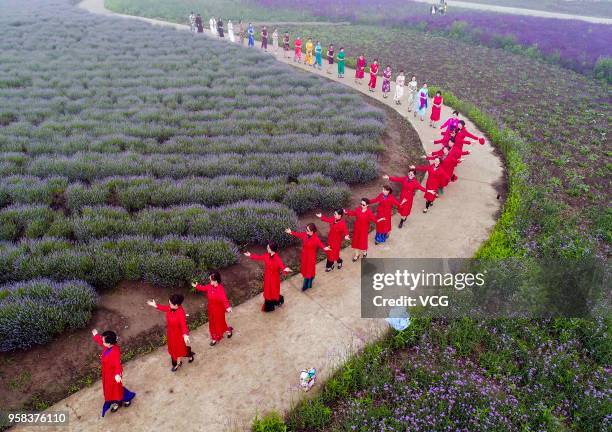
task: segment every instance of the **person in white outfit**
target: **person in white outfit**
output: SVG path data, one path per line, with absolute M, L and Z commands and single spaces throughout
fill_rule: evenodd
M 274 53 L 277 53 L 278 51 L 278 37 L 279 39 L 278 29 L 275 28 L 272 34 L 273 48 Z
M 227 28 L 228 30 L 228 34 L 229 38 L 232 43 L 235 42 L 235 38 L 233 24 L 231 20 L 228 20 Z
M 403 69 L 396 78 L 394 100 L 397 106 L 401 104 L 401 99 L 404 95 L 405 77 Z
M 408 84 L 408 111 L 411 112 L 415 101 L 415 96 L 418 89 L 418 86 L 417 81 L 415 76 L 413 76 L 411 80 Z
M 190 15 L 189 16 L 190 29 L 192 33 L 195 33 L 196 31 L 196 16 L 193 11 L 192 11 Z
M 216 25 L 214 17 L 211 17 L 209 21 L 209 25 L 211 33 L 216 33 Z

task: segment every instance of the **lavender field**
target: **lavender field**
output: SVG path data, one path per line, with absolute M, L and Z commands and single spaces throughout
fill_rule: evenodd
M 296 225 L 298 215 L 316 209 L 332 209 L 344 205 L 350 197 L 349 185 L 366 182 L 377 176 L 378 140 L 384 128 L 384 114 L 341 87 L 277 64 L 268 56 L 176 31 L 89 15 L 62 0 L 17 2 L 4 0 L 0 26 L 4 35 L 0 43 L 0 283 L 9 285 L 42 277 L 55 281 L 81 280 L 99 290 L 110 289 L 121 281 L 144 281 L 167 287 L 182 286 L 201 271 L 228 266 L 238 261 L 238 245 L 275 241 L 286 246 L 291 240 L 282 229 Z M 10 306 L 10 298 L 1 302 L 0 317 L 15 319 L 23 312 Z M 41 342 L 26 336 L 21 347 Z
M 371 24 L 396 27 L 409 27 L 432 33 L 448 35 L 453 38 L 497 48 L 503 48 L 537 58 L 542 58 L 582 73 L 591 74 L 595 70 L 605 78 L 612 80 L 609 61 L 612 56 L 612 26 L 571 20 L 563 20 L 513 15 L 462 9 L 451 7 L 446 15 L 430 15 L 427 4 L 398 0 L 373 2 L 364 0 L 343 0 L 331 2 L 319 0 L 255 0 L 258 4 L 271 10 L 290 7 L 300 10 L 306 10 L 325 19 L 346 20 L 361 24 Z
M 322 431 L 390 432 L 395 431 L 457 431 L 510 432 L 531 430 L 536 431 L 566 431 L 603 432 L 611 428 L 610 406 L 612 370 L 609 365 L 607 327 L 605 322 L 558 320 L 544 324 L 520 319 L 476 322 L 466 318 L 446 325 L 416 318 L 410 328 L 366 349 L 362 355 L 349 360 L 314 399 L 303 401 L 287 417 L 288 430 L 299 432 Z

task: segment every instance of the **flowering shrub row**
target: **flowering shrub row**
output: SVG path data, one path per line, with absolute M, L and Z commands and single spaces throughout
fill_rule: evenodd
M 86 244 L 75 244 L 66 239 L 47 238 L 17 243 L 0 242 L 0 283 L 29 280 L 39 277 L 46 277 L 58 281 L 76 279 L 86 281 L 98 289 L 106 289 L 114 287 L 117 283 L 123 280 L 137 281 L 142 280 L 163 286 L 175 286 L 185 284 L 200 270 L 226 267 L 238 261 L 238 250 L 233 243 L 223 237 L 204 237 L 171 235 L 156 239 L 148 236 L 129 236 L 91 241 Z
M 34 279 L 27 282 L 18 282 L 0 286 L 0 351 L 9 351 L 17 349 L 25 349 L 37 344 L 43 344 L 49 341 L 52 337 L 61 333 L 67 329 L 82 328 L 88 323 L 98 298 L 96 291 L 92 286 L 82 281 L 73 280 L 59 283 L 48 279 Z
M 95 181 L 87 185 L 81 182 L 69 183 L 66 178 L 58 177 L 47 179 L 30 176 L 11 176 L 0 180 L 0 207 L 10 204 L 63 204 L 69 212 L 79 212 L 83 207 L 107 204 L 117 204 L 129 211 L 136 211 L 149 207 L 164 207 L 183 204 L 199 204 L 209 206 L 220 206 L 243 200 L 251 200 L 285 202 L 293 209 L 300 213 L 317 208 L 333 208 L 344 205 L 350 189 L 344 184 L 336 182 L 331 178 L 316 174 L 300 176 L 291 181 L 284 177 L 225 176 L 213 178 L 191 177 L 177 180 L 165 178 L 159 179 L 148 176 L 115 176 Z M 290 197 L 301 196 L 305 201 L 298 202 Z
M 241 244 L 265 244 L 271 240 L 282 246 L 288 245 L 290 237 L 283 235 L 284 228 L 296 226 L 297 218 L 294 212 L 285 206 L 268 202 L 243 201 L 232 204 L 213 208 L 209 208 L 199 205 L 187 205 L 165 208 L 157 208 L 151 207 L 131 215 L 123 207 L 104 206 L 84 207 L 81 213 L 68 217 L 43 205 L 25 205 L 9 207 L 0 211 L 0 240 L 17 241 L 21 238 L 40 238 L 44 236 L 74 240 L 80 243 L 87 243 L 90 239 L 110 238 L 128 235 L 143 235 L 158 238 L 173 234 L 180 235 L 203 236 L 207 235 L 222 236 Z

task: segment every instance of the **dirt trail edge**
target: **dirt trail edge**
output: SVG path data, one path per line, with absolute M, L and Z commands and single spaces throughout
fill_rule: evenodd
M 131 407 L 100 419 L 102 400 L 101 381 L 74 394 L 51 407 L 48 411 L 67 411 L 71 419 L 67 428 L 48 428 L 48 430 L 92 431 L 207 431 L 248 430 L 254 415 L 272 410 L 285 411 L 305 395 L 298 387 L 299 372 L 306 367 L 316 367 L 323 381 L 350 355 L 377 338 L 388 328 L 385 320 L 360 319 L 360 264 L 350 263 L 350 250 L 344 250 L 345 268 L 325 274 L 323 262 L 319 264 L 314 288 L 305 294 L 301 292 L 301 277 L 297 275 L 284 282 L 281 288 L 287 303 L 271 315 L 260 312 L 262 298 L 258 296 L 236 307 L 229 317 L 230 324 L 235 328 L 234 338 L 223 341 L 213 348 L 208 346 L 208 327 L 203 326 L 192 333 L 192 346 L 197 355 L 195 363 L 185 365 L 176 373 L 170 373 L 167 349 L 163 347 L 124 365 L 125 385 L 138 394 Z M 503 181 L 503 164 L 488 142 L 483 146 L 472 146 L 473 152 L 457 170 L 459 181 L 452 184 L 428 214 L 421 213 L 424 203 L 421 193 L 416 197 L 413 212 L 402 230 L 397 229 L 398 217 L 393 220 L 394 230 L 386 245 L 371 248 L 370 257 L 470 257 L 488 237 L 500 208 L 496 189 Z M 354 71 L 348 68 L 343 83 L 392 106 L 412 123 L 428 152 L 440 134 L 407 114 L 406 101 L 399 107 L 381 97 L 380 92 L 369 93 L 366 86 L 356 86 L 353 81 Z M 103 0 L 85 0 L 79 6 L 93 13 L 116 15 L 104 9 Z M 183 30 L 186 26 L 137 17 L 128 17 Z M 299 64 L 300 69 L 306 69 L 334 80 L 335 76 Z M 446 119 L 452 111 L 444 106 L 441 118 Z M 19 428 L 19 430 L 43 431 L 45 427 Z M 279 53 L 277 60 L 292 64 Z M 475 126 L 468 122 L 468 128 L 476 132 Z
M 542 10 L 516 7 L 487 4 L 485 0 L 481 3 L 476 3 L 452 0 L 448 2 L 449 9 L 455 7 L 476 10 L 510 14 L 546 18 L 551 18 L 569 20 L 578 20 L 592 23 L 605 24 L 612 24 L 612 18 L 596 17 L 581 15 L 566 13 L 551 12 Z M 426 0 L 413 0 L 421 3 L 438 4 L 438 1 Z

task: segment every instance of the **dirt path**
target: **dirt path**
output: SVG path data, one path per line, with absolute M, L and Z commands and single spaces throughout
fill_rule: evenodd
M 449 8 L 458 7 L 462 8 L 495 12 L 519 15 L 533 16 L 537 17 L 563 19 L 570 20 L 579 20 L 592 23 L 607 24 L 612 24 L 612 18 L 594 17 L 571 14 L 550 12 L 540 10 L 502 6 L 494 5 L 450 0 L 452 1 L 447 1 Z M 413 0 L 418 2 L 432 4 L 438 4 L 438 1 L 426 0 Z
M 318 266 L 315 287 L 305 294 L 300 291 L 301 279 L 299 275 L 286 280 L 281 287 L 287 303 L 273 314 L 260 313 L 261 297 L 254 298 L 236 307 L 229 318 L 236 331 L 231 341 L 225 340 L 214 348 L 208 347 L 208 330 L 205 326 L 192 333 L 192 346 L 198 354 L 195 363 L 184 367 L 174 375 L 169 371 L 166 347 L 127 363 L 124 369 L 126 386 L 139 394 L 132 407 L 100 420 L 99 413 L 102 403 L 101 382 L 82 390 L 51 407 L 51 411 L 66 410 L 70 415 L 69 431 L 208 431 L 247 430 L 255 414 L 272 410 L 285 411 L 304 395 L 297 387 L 299 371 L 307 367 L 317 367 L 323 380 L 349 355 L 380 336 L 387 328 L 385 321 L 360 318 L 360 265 L 350 263 L 350 251 L 344 250 L 343 255 L 347 262 L 344 269 L 325 274 L 323 262 Z M 500 208 L 496 187 L 503 182 L 503 166 L 490 144 L 473 148 L 473 153 L 458 169 L 459 181 L 452 184 L 429 214 L 422 214 L 423 201 L 420 193 L 415 200 L 413 212 L 403 230 L 395 228 L 389 241 L 383 246 L 373 247 L 370 252 L 371 257 L 470 257 L 488 236 Z M 410 118 L 427 151 L 433 147 L 432 142 L 439 134 L 425 123 Z M 392 102 L 382 99 L 379 91 L 374 94 L 368 92 L 367 87 L 354 85 L 352 78 L 354 71 L 347 68 L 343 83 L 398 109 Z M 93 13 L 112 14 L 103 8 L 103 0 L 86 0 L 79 5 Z M 147 22 L 183 29 L 187 27 L 142 18 Z M 335 76 L 315 71 L 310 67 L 296 66 L 335 80 Z M 442 116 L 449 117 L 451 109 L 444 106 Z M 406 116 L 406 103 L 397 110 Z M 279 53 L 277 60 L 292 64 Z M 453 230 L 445 228 L 453 220 Z M 46 428 L 36 427 L 32 431 L 42 431 Z M 476 128 L 468 122 L 468 126 L 473 132 Z

